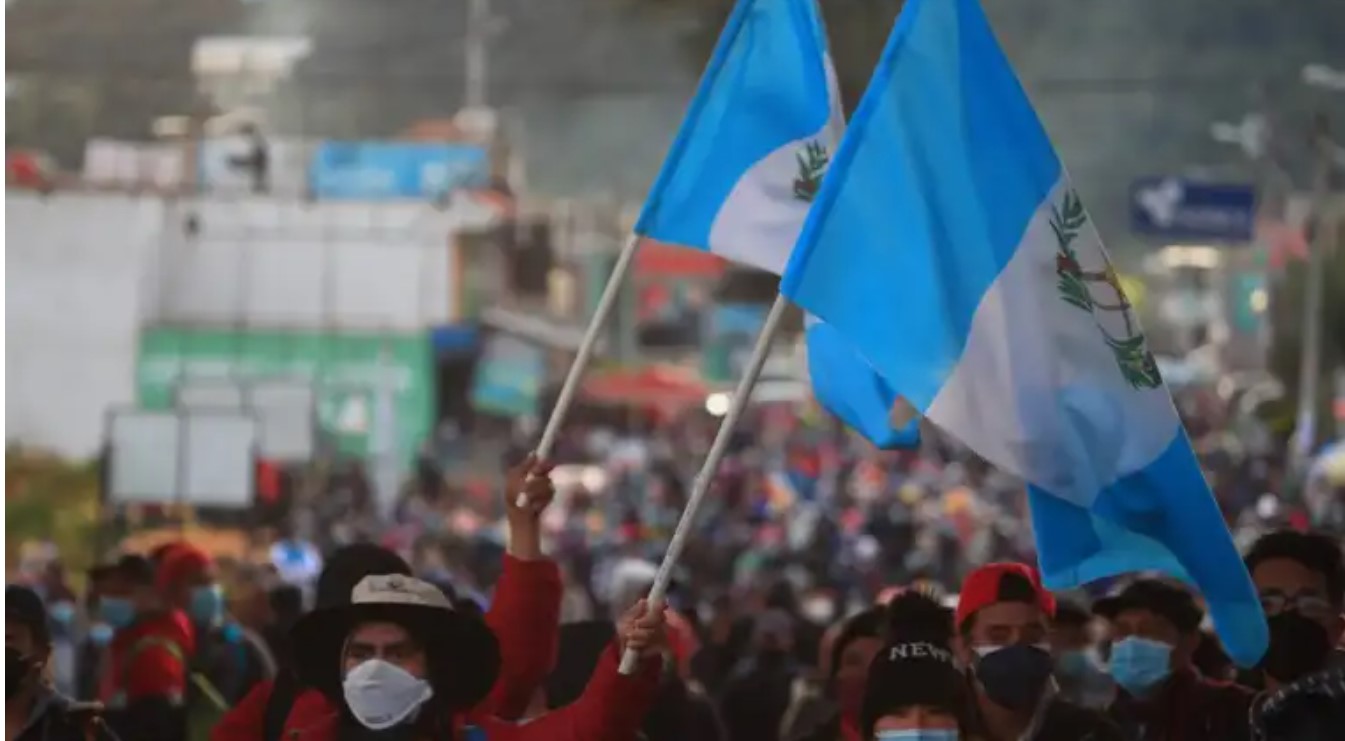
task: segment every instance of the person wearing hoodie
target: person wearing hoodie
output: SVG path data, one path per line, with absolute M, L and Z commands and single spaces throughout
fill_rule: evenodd
M 624 616 L 618 628 L 618 641 L 609 646 L 583 697 L 574 704 L 519 725 L 476 710 L 494 687 L 500 664 L 500 647 L 487 623 L 455 608 L 440 589 L 415 577 L 394 574 L 367 576 L 356 585 L 347 604 L 312 612 L 297 623 L 292 634 L 296 672 L 303 683 L 323 694 L 330 706 L 291 720 L 284 737 L 293 741 L 453 741 L 480 737 L 496 741 L 633 741 L 657 687 L 667 629 L 662 610 L 650 610 L 643 599 Z M 620 652 L 630 649 L 643 659 L 632 676 L 619 674 Z
M 510 537 L 501 575 L 485 621 L 498 639 L 501 653 L 497 683 L 474 712 L 510 719 L 521 716 L 549 671 L 556 651 L 561 585 L 557 565 L 541 555 L 540 515 L 554 496 L 549 465 L 530 457 L 510 472 L 506 492 L 527 491 L 527 501 L 520 503 L 512 493 L 506 499 Z M 262 682 L 223 718 L 211 733 L 211 741 L 280 741 L 285 731 L 302 727 L 303 719 L 337 712 L 326 696 L 312 688 L 304 687 L 293 671 L 281 671 L 274 682 Z M 355 586 L 366 576 L 396 574 L 410 576 L 413 570 L 399 555 L 373 544 L 353 544 L 336 551 L 327 561 L 316 583 L 316 610 L 347 605 Z
M 98 705 L 76 703 L 55 691 L 46 677 L 52 654 L 52 642 L 48 613 L 40 597 L 31 588 L 10 585 L 6 589 L 6 678 L 5 741 L 118 741 L 101 717 L 101 709 Z
M 157 580 L 159 589 L 171 605 L 188 616 L 195 632 L 197 648 L 195 655 L 189 658 L 189 664 L 224 702 L 226 707 L 236 704 L 259 682 L 272 678 L 276 672 L 275 661 L 262 637 L 240 625 L 226 610 L 223 590 L 216 577 L 216 568 L 211 558 L 198 548 L 184 543 L 169 553 L 159 565 Z
M 156 583 L 167 604 L 188 617 L 195 637 L 196 652 L 180 657 L 189 676 L 186 704 L 188 735 L 192 741 L 204 741 L 225 712 L 244 697 L 253 686 L 276 675 L 275 662 L 261 637 L 241 626 L 226 613 L 223 592 L 216 580 L 214 563 L 203 551 L 187 543 L 178 543 L 164 553 L 158 563 Z
M 1345 655 L 1340 648 L 1345 629 L 1345 558 L 1338 540 L 1324 535 L 1285 530 L 1265 535 L 1250 548 L 1245 563 L 1259 592 L 1270 630 L 1270 646 L 1258 669 L 1263 692 L 1254 699 L 1252 715 L 1252 736 L 1259 741 L 1311 741 L 1341 737 L 1345 728 Z
M 142 741 L 181 741 L 187 734 L 185 702 L 189 678 L 184 659 L 195 652 L 195 637 L 187 617 L 167 604 L 157 590 L 154 564 L 144 557 L 129 555 L 118 560 L 102 586 L 98 617 L 115 630 L 102 671 L 98 696 L 106 709 L 107 722 L 120 737 Z

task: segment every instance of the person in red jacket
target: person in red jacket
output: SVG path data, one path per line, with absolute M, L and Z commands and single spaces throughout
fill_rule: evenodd
M 154 566 L 149 560 L 138 556 L 125 556 L 110 569 L 103 587 L 99 604 L 99 618 L 115 630 L 100 680 L 99 699 L 107 709 L 106 720 L 119 737 L 159 741 L 178 741 L 186 735 L 186 719 L 183 704 L 188 679 L 183 658 L 194 653 L 195 640 L 188 619 L 164 603 L 156 591 Z
M 579 702 L 521 725 L 472 711 L 490 693 L 500 666 L 500 650 L 494 635 L 484 621 L 455 609 L 440 589 L 424 581 L 396 574 L 365 577 L 353 590 L 349 605 L 312 612 L 298 622 L 292 632 L 296 669 L 302 681 L 322 693 L 336 709 L 291 719 L 284 738 L 294 741 L 343 741 L 350 738 L 408 741 L 454 741 L 467 738 L 468 728 L 490 741 L 632 741 L 659 683 L 666 632 L 662 610 L 651 611 L 643 600 L 623 617 L 618 630 L 620 646 L 611 646 Z M 619 650 L 633 650 L 644 659 L 632 677 L 618 674 Z
M 501 654 L 498 678 L 491 692 L 475 711 L 508 719 L 521 717 L 535 691 L 550 671 L 556 655 L 562 585 L 557 565 L 542 555 L 540 515 L 555 495 L 549 475 L 552 466 L 531 456 L 509 474 L 506 492 L 527 492 L 525 503 L 512 494 L 505 497 L 510 536 L 501 574 L 485 621 L 498 639 Z M 294 720 L 337 711 L 319 691 L 301 687 L 291 672 L 282 672 L 274 682 L 262 682 L 228 713 L 211 733 L 211 741 L 280 741 L 283 730 L 294 727 Z M 377 574 L 412 574 L 410 567 L 394 553 L 372 544 L 355 544 L 332 554 L 317 582 L 317 609 L 324 609 L 349 603 L 353 587 L 364 577 Z

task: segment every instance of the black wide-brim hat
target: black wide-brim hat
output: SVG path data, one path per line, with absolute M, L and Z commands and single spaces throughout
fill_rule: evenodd
M 404 627 L 426 652 L 428 680 L 434 691 L 435 702 L 447 710 L 460 711 L 476 706 L 489 694 L 500 672 L 499 640 L 481 618 L 454 609 L 439 589 L 423 581 L 402 575 L 368 576 L 353 589 L 351 603 L 317 610 L 298 620 L 290 632 L 295 667 L 300 680 L 321 692 L 338 705 L 344 706 L 342 659 L 347 638 L 356 626 L 372 622 L 390 622 Z

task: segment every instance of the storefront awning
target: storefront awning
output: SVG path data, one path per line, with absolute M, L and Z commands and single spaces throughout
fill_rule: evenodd
M 704 404 L 707 393 L 707 387 L 693 374 L 666 368 L 647 368 L 638 370 L 595 371 L 584 381 L 583 394 L 590 401 L 600 403 L 659 408 L 665 410 L 675 410 Z

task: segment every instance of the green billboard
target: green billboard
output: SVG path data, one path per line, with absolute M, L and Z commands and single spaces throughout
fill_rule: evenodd
M 145 409 L 171 409 L 181 379 L 225 379 L 245 386 L 251 381 L 263 379 L 302 379 L 314 383 L 319 425 L 328 439 L 344 454 L 364 457 L 371 454 L 379 388 L 391 390 L 393 426 L 398 448 L 408 460 L 431 431 L 434 413 L 433 356 L 428 336 L 423 333 L 331 332 L 160 328 L 146 328 L 141 332 L 136 377 L 138 403 Z

